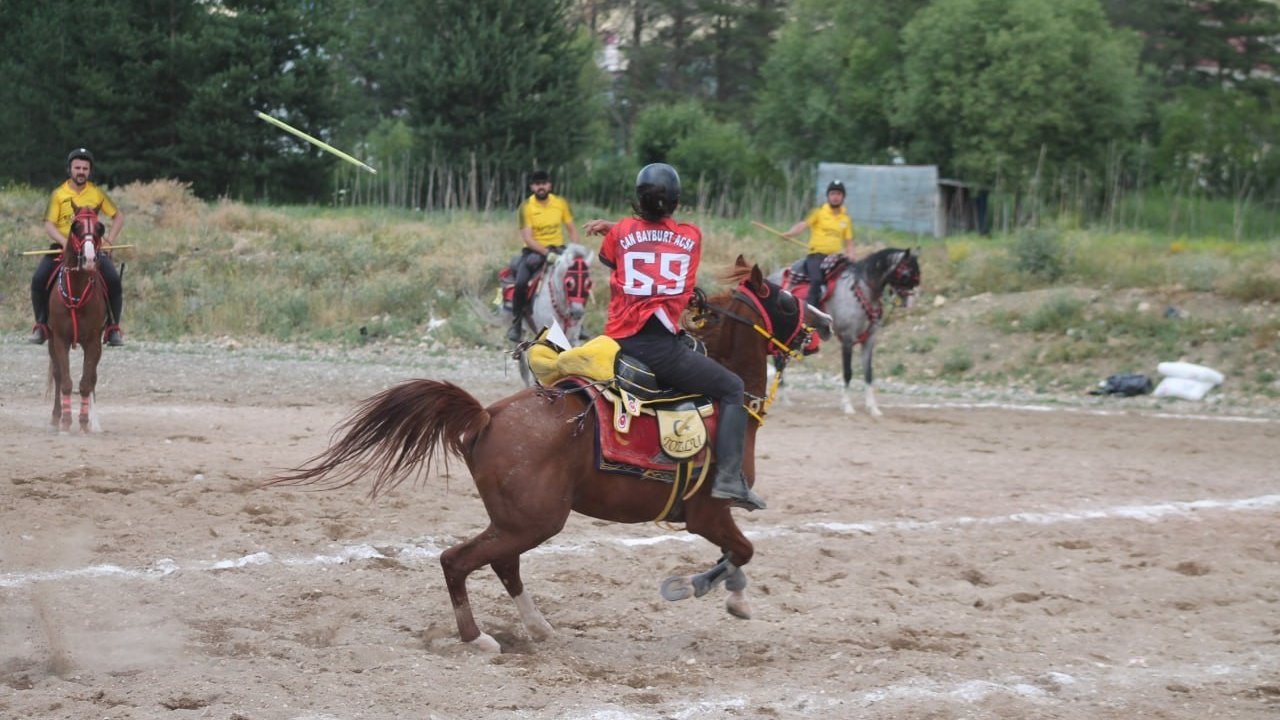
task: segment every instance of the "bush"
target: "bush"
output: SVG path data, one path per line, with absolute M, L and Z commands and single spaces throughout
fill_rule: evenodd
M 1045 229 L 1035 229 L 1020 233 L 1016 238 L 1011 248 L 1016 268 L 1020 271 L 1045 281 L 1056 281 L 1064 275 L 1064 246 L 1057 232 Z

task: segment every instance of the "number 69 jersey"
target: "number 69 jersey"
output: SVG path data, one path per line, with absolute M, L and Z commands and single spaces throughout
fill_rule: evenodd
M 669 217 L 659 222 L 651 222 L 636 218 L 627 218 L 616 223 L 604 237 L 599 254 L 603 263 L 611 268 L 610 283 L 611 295 L 605 334 L 614 338 L 624 338 L 636 334 L 652 316 L 656 316 L 675 334 L 679 329 L 679 318 L 693 294 L 701 252 L 701 231 L 695 225 L 680 223 Z

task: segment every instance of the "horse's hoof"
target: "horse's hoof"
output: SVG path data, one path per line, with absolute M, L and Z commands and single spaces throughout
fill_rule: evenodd
M 501 646 L 494 638 L 486 633 L 481 632 L 479 636 L 473 640 L 465 643 L 469 647 L 477 651 L 492 654 L 501 654 Z
M 751 613 L 747 599 L 732 593 L 726 601 L 726 610 L 735 617 L 742 619 L 751 619 Z
M 663 598 L 669 601 L 679 601 L 693 596 L 695 592 L 694 584 L 688 576 L 675 576 L 665 579 L 660 586 L 660 592 Z

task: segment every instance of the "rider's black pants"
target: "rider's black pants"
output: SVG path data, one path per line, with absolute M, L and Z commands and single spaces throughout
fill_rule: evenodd
M 50 278 L 56 265 L 55 256 L 47 255 L 42 257 L 33 276 L 31 284 L 31 298 L 36 324 L 47 324 L 49 311 Z M 114 324 L 120 324 L 123 302 L 121 277 L 109 256 L 102 254 L 97 256 L 98 266 L 107 286 L 108 299 Z M 49 249 L 54 249 L 59 246 L 51 244 Z
M 720 401 L 726 405 L 742 405 L 745 397 L 743 382 L 739 376 L 715 361 L 693 350 L 665 327 L 657 317 L 651 317 L 638 333 L 629 337 L 617 339 L 622 352 L 638 359 L 648 366 L 661 385 L 667 385 L 686 392 L 702 394 Z
M 821 265 L 826 255 L 819 253 L 813 253 L 806 256 L 804 260 L 805 271 L 809 278 L 809 283 L 807 303 L 816 308 L 820 308 L 821 298 L 825 288 L 825 280 Z
M 544 256 L 526 247 L 521 250 L 521 255 L 514 261 L 515 279 L 515 287 L 512 306 L 513 312 L 517 320 L 521 317 L 526 301 L 530 280 L 543 266 L 545 262 Z

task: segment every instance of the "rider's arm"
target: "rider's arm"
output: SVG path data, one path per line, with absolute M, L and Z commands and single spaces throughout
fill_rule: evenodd
M 604 235 L 614 226 L 614 222 L 601 219 L 594 219 L 584 223 L 584 231 L 589 235 Z
M 120 233 L 124 224 L 125 216 L 122 210 L 117 209 L 116 214 L 112 216 L 112 220 L 109 226 L 104 242 L 107 247 L 114 245 L 117 237 Z
M 807 227 L 807 223 L 805 220 L 801 220 L 794 225 L 782 234 L 789 238 L 793 238 L 799 235 Z
M 854 243 L 852 238 L 846 239 L 844 253 L 847 258 L 851 261 L 856 260 L 854 253 Z
M 575 224 L 569 221 L 566 225 L 568 231 L 569 241 L 576 244 L 580 242 L 579 234 Z
M 528 226 L 520 228 L 521 238 L 527 247 L 537 253 L 544 256 L 547 254 L 547 248 L 534 239 L 532 228 Z
M 46 233 L 51 239 L 61 247 L 65 247 L 66 239 L 61 233 L 58 228 L 57 225 L 50 221 L 46 220 L 44 226 Z

